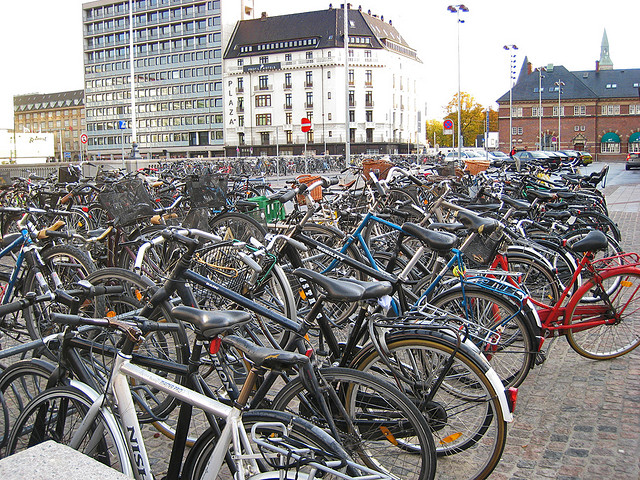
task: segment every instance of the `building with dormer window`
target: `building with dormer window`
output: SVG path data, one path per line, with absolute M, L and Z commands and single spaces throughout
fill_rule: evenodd
M 406 153 L 425 143 L 421 112 L 424 102 L 420 91 L 422 64 L 415 50 L 409 46 L 390 21 L 360 9 L 348 11 L 349 39 L 347 65 L 345 70 L 344 29 L 344 10 L 331 7 L 326 10 L 270 17 L 264 12 L 260 18 L 238 22 L 224 54 L 225 141 L 228 155 L 260 155 L 315 153 L 344 154 L 347 136 L 345 124 L 349 120 L 349 139 L 352 153 Z M 311 120 L 311 130 L 305 133 L 300 130 L 302 118 Z
M 509 133 L 509 91 L 498 99 L 499 113 L 500 150 L 508 151 L 510 133 L 512 145 L 517 149 L 569 150 L 586 150 L 600 160 L 624 160 L 629 152 L 640 152 L 640 69 L 614 69 L 610 56 L 608 39 L 605 31 L 603 35 L 600 57 L 594 70 L 570 71 L 562 66 L 547 65 L 543 68 L 534 68 L 526 58 L 512 91 L 511 128 Z

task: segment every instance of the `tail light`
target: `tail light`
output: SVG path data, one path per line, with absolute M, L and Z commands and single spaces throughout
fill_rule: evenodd
M 507 402 L 511 413 L 513 413 L 515 410 L 517 400 L 518 392 L 518 388 L 514 387 L 509 387 L 505 392 L 507 398 Z
M 630 161 L 631 156 L 630 152 L 627 156 L 626 161 Z

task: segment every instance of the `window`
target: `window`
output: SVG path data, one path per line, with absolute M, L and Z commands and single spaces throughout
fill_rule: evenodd
M 259 114 L 257 115 L 256 116 L 256 125 L 259 126 L 264 126 L 271 125 L 271 114 Z
M 305 87 L 309 87 L 313 86 L 313 73 L 312 71 L 308 71 L 306 72 L 305 81 Z
M 331 71 L 327 71 L 327 78 L 330 79 L 331 77 Z
M 259 62 L 260 64 L 264 64 L 268 63 L 268 56 L 262 56 L 260 57 L 259 58 Z
M 311 51 L 307 52 L 306 53 L 306 59 L 309 63 L 310 62 L 313 60 L 313 52 L 309 52 Z
M 620 143 L 615 142 L 617 143 L 601 143 L 601 153 L 620 153 Z
M 353 110 L 349 110 L 349 121 L 351 122 L 355 122 L 355 111 Z
M 244 127 L 244 115 L 239 115 L 238 118 L 238 126 L 240 127 Z
M 629 106 L 629 114 L 632 115 L 640 115 L 640 104 L 633 104 Z
M 286 94 L 285 95 L 285 108 L 292 108 L 292 94 L 288 93 Z
M 350 90 L 348 94 L 348 98 L 349 106 L 355 106 L 355 91 L 351 90 Z
M 367 91 L 365 94 L 365 106 L 370 107 L 374 106 L 373 105 L 373 94 L 371 91 Z
M 330 111 L 327 115 L 328 121 L 331 121 L 332 119 L 332 115 Z
M 348 72 L 348 81 L 349 85 L 353 85 L 355 83 L 354 76 L 354 71 L 355 70 L 351 69 Z
M 329 99 L 329 101 L 332 97 L 332 93 L 331 92 L 327 92 L 327 99 Z
M 270 145 L 270 136 L 269 132 L 262 132 L 260 133 L 261 141 L 261 145 Z
M 258 107 L 266 107 L 271 106 L 271 95 L 257 95 L 255 98 L 255 106 Z
M 313 130 L 310 130 L 310 131 L 306 133 L 307 141 L 307 143 L 314 143 L 314 134 Z
M 512 117 L 522 117 L 523 115 L 523 107 L 512 107 Z M 402 81 L 402 78 L 401 79 Z
M 586 114 L 586 105 L 578 105 L 574 106 L 574 116 L 585 116 Z
M 305 108 L 313 108 L 313 92 L 306 92 L 306 103 Z
M 543 114 L 544 108 L 542 107 L 532 107 L 532 116 L 536 117 L 543 116 L 544 116 L 544 112 Z
M 288 54 L 285 54 L 285 61 L 287 62 L 291 62 L 292 60 L 292 55 L 290 53 L 286 53 Z
M 286 140 L 285 140 L 287 144 L 292 144 L 293 142 L 293 134 L 292 130 L 285 130 L 285 134 Z
M 267 90 L 268 88 L 268 76 L 266 75 L 260 75 L 258 81 L 259 79 L 259 89 L 262 90 Z
M 373 111 L 371 110 L 366 110 L 366 122 L 373 122 Z
M 365 50 L 364 53 L 364 58 L 366 59 L 370 59 L 372 58 L 372 54 L 371 50 Z
M 291 88 L 292 86 L 291 80 L 292 78 L 292 74 L 290 73 L 285 73 L 285 81 L 284 88 Z
M 512 135 L 522 135 L 523 133 L 523 127 L 512 127 Z
M 615 83 L 611 83 L 606 85 L 606 89 L 613 89 L 617 88 L 617 84 Z
M 286 112 L 285 115 L 285 124 L 290 125 L 292 124 L 292 112 Z
M 243 77 L 239 77 L 237 80 L 237 87 L 236 91 L 237 93 L 241 93 L 244 91 L 243 82 Z
M 620 113 L 620 105 L 616 105 L 608 104 L 606 105 L 602 105 L 602 110 L 601 108 L 602 115 L 619 115 Z
M 372 84 L 372 70 L 366 70 L 365 73 L 365 85 L 367 86 L 371 86 Z
M 558 106 L 554 106 L 552 115 L 554 116 L 558 116 L 559 114 Z M 560 116 L 564 116 L 564 106 L 562 106 L 560 110 Z
M 245 145 L 245 134 L 243 133 L 238 133 L 238 144 L 241 145 Z

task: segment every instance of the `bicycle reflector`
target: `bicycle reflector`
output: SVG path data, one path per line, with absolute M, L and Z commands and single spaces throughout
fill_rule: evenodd
M 509 406 L 510 411 L 512 414 L 515 410 L 516 402 L 517 402 L 518 388 L 514 387 L 509 387 L 509 388 L 505 390 L 505 393 L 507 398 L 507 402 Z
M 216 337 L 212 339 L 210 344 L 209 349 L 210 354 L 214 355 L 217 354 L 220 349 L 222 340 L 221 341 L 221 337 L 216 336 L 218 337 Z

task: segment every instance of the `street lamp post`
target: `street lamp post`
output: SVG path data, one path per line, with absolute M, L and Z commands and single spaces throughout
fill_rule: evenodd
M 460 19 L 460 12 L 469 12 L 469 9 L 463 3 L 458 5 L 450 5 L 446 8 L 449 12 L 457 14 L 457 58 L 458 80 L 458 112 L 457 116 L 458 128 L 457 134 L 458 144 L 458 161 L 461 162 L 461 148 L 462 144 L 461 133 L 461 107 L 460 64 L 460 24 L 465 22 Z
M 539 88 L 538 86 L 539 94 L 539 108 L 538 112 L 539 122 L 539 149 L 544 150 L 542 142 L 542 78 L 544 78 L 542 72 L 547 70 L 543 67 L 539 67 L 535 70 L 537 70 L 539 74 Z
M 556 87 L 558 92 L 558 137 L 557 150 L 560 150 L 561 148 L 560 144 L 561 140 L 561 99 L 562 87 L 566 84 L 560 80 L 554 83 Z
M 516 53 L 510 53 L 510 73 L 509 96 L 509 152 L 513 151 L 512 132 L 512 95 L 513 83 L 515 79 Z M 518 47 L 515 45 L 504 45 L 503 48 L 508 51 L 513 51 L 518 50 Z

